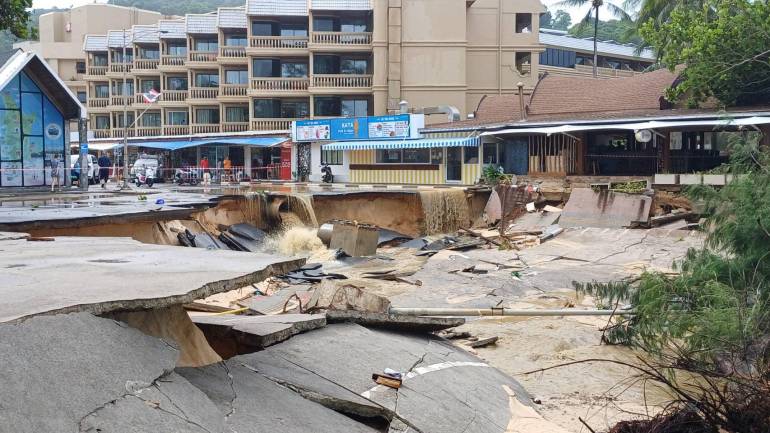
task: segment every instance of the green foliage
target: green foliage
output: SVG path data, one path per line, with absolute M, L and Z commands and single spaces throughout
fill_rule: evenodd
M 611 191 L 620 192 L 631 194 L 639 194 L 643 192 L 647 189 L 647 181 L 628 181 L 630 182 L 612 183 L 610 189 Z
M 607 21 L 600 21 L 598 26 L 597 41 L 613 41 L 621 43 L 627 43 L 640 44 L 642 41 L 636 31 L 635 22 L 626 20 L 611 20 Z M 593 23 L 582 26 L 578 24 L 569 29 L 569 34 L 579 38 L 593 37 L 594 33 L 594 28 Z
M 32 8 L 32 0 L 2 0 L 0 3 L 0 30 L 7 30 L 14 36 L 21 38 L 27 37 L 28 33 L 28 28 L 27 24 L 29 17 L 28 9 Z
M 688 359 L 710 364 L 722 353 L 746 353 L 751 345 L 770 332 L 770 207 L 770 156 L 767 149 L 760 147 L 756 139 L 733 142 L 730 170 L 742 174 L 720 190 L 707 186 L 687 190 L 690 198 L 703 202 L 707 213 L 707 238 L 703 248 L 690 250 L 678 266 L 679 275 L 650 272 L 645 273 L 633 284 L 626 282 L 573 284 L 579 292 L 593 294 L 601 306 L 629 303 L 636 309 L 636 316 L 617 320 L 605 337 L 611 342 L 636 346 L 653 353 L 661 354 L 674 351 Z
M 215 11 L 218 7 L 241 6 L 245 4 L 245 0 L 179 0 L 175 1 L 157 0 L 109 0 L 109 4 L 132 7 L 160 12 L 165 15 L 183 15 L 189 13 L 205 13 Z
M 503 183 L 511 183 L 511 176 L 504 174 L 500 167 L 492 165 L 486 165 L 482 171 L 481 182 L 490 185 L 497 185 Z
M 540 16 L 540 28 L 546 28 L 567 31 L 572 24 L 571 15 L 562 9 L 557 9 L 553 14 L 549 11 L 547 11 Z
M 688 2 L 681 2 L 671 10 L 665 22 L 651 18 L 641 25 L 640 32 L 643 38 L 656 49 L 664 65 L 673 70 L 680 65 L 684 65 L 679 82 L 666 94 L 669 101 L 684 100 L 688 106 L 697 106 L 713 96 L 723 105 L 744 105 L 767 101 L 770 97 L 770 26 L 770 6 L 767 1 L 737 0 L 706 0 L 701 7 L 694 7 Z

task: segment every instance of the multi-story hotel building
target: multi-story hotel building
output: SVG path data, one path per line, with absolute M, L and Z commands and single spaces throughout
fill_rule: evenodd
M 530 93 L 537 82 L 539 53 L 544 50 L 538 39 L 539 14 L 545 10 L 538 0 L 250 0 L 242 7 L 224 7 L 208 14 L 190 14 L 181 19 L 161 20 L 155 25 L 135 25 L 128 31 L 113 30 L 85 37 L 87 102 L 91 130 L 96 138 L 122 138 L 126 105 L 128 125 L 141 115 L 136 125 L 127 131 L 133 137 L 288 130 L 292 120 L 315 117 L 380 115 L 399 110 L 401 101 L 407 101 L 411 110 L 444 113 L 428 117 L 428 122 L 445 122 L 450 111 L 463 116 L 474 111 L 484 95 L 515 93 L 521 83 L 525 93 Z M 141 94 L 154 88 L 163 94 L 157 103 L 147 104 Z

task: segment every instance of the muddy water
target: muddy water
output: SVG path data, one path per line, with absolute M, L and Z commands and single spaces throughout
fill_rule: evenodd
M 315 212 L 313 198 L 311 195 L 298 193 L 299 194 L 292 194 L 287 196 L 287 210 L 295 215 L 306 225 L 313 227 L 318 227 L 319 225 L 317 217 Z
M 444 190 L 422 191 L 419 194 L 421 202 L 424 219 L 425 234 L 432 234 L 447 233 L 455 231 L 461 227 L 468 227 L 470 223 L 469 206 L 465 191 L 457 189 L 448 189 Z

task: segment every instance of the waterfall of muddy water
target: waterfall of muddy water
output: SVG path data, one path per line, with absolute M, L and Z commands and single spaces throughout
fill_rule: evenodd
M 318 227 L 318 223 L 313 206 L 312 196 L 307 194 L 291 194 L 287 196 L 287 205 L 289 212 L 294 213 L 302 222 L 304 224 L 311 227 Z
M 308 262 L 321 262 L 333 260 L 334 255 L 334 251 L 328 249 L 323 243 L 317 235 L 317 229 L 299 225 L 294 227 L 284 226 L 283 230 L 270 236 L 266 241 L 265 246 L 265 251 L 275 253 L 286 256 L 303 256 L 308 257 Z
M 445 189 L 443 190 L 420 191 L 419 193 L 425 222 L 425 234 L 431 234 L 448 233 L 456 230 L 469 224 L 469 206 L 465 195 L 465 191 L 461 189 Z
M 259 228 L 265 229 L 270 224 L 269 217 L 267 213 L 268 208 L 267 197 L 264 193 L 260 192 L 252 193 L 250 192 L 244 195 L 245 204 L 243 208 L 243 212 L 247 222 Z

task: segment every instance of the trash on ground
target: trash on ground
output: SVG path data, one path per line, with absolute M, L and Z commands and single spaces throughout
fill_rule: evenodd
M 373 373 L 372 378 L 376 383 L 390 388 L 397 389 L 401 388 L 402 381 L 401 377 L 396 377 L 386 374 L 381 374 Z
M 473 348 L 477 348 L 484 347 L 490 345 L 496 344 L 499 338 L 498 336 L 494 336 L 492 337 L 480 339 L 476 341 L 470 343 L 469 346 Z

